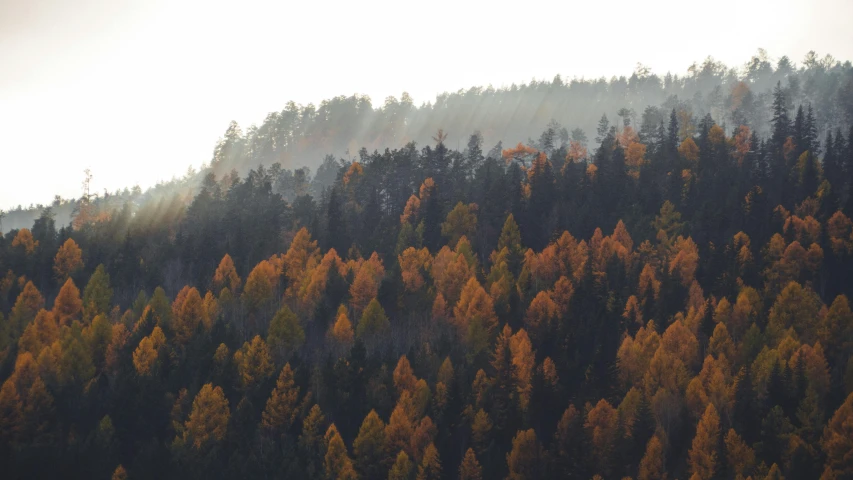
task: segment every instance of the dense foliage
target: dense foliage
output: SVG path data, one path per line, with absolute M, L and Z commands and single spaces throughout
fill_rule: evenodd
M 229 140 L 224 138 L 196 193 L 182 188 L 144 202 L 80 199 L 71 222 L 59 227 L 48 209 L 28 228 L 14 229 L 0 239 L 0 461 L 8 478 L 58 477 L 169 478 L 272 477 L 345 479 L 618 478 L 853 478 L 853 317 L 847 297 L 853 293 L 853 121 L 839 110 L 853 99 L 841 80 L 853 78 L 850 65 L 816 63 L 800 70 L 777 68 L 730 84 L 730 98 L 742 97 L 725 114 L 695 115 L 678 101 L 598 120 L 595 143 L 553 121 L 535 141 L 484 151 L 480 132 L 454 150 L 440 128 L 423 149 L 413 144 L 344 160 L 328 156 L 312 178 L 307 170 L 257 166 L 241 177 L 228 162 Z M 838 80 L 828 104 L 804 93 L 796 79 L 821 72 Z M 772 95 L 742 111 L 753 84 L 777 78 Z

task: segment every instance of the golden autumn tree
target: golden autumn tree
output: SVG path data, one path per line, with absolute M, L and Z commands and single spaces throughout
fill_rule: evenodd
M 618 412 L 610 403 L 602 399 L 593 407 L 589 406 L 584 427 L 590 440 L 593 450 L 593 454 L 599 467 L 600 471 L 605 472 L 609 471 L 616 439 L 618 432 Z
M 410 363 L 405 355 L 402 355 L 399 359 L 393 373 L 393 379 L 398 395 L 405 391 L 413 392 L 417 381 L 412 369 Z
M 542 465 L 541 460 L 544 453 L 534 430 L 519 430 L 512 441 L 512 449 L 506 456 L 507 465 L 509 473 L 506 479 L 513 480 L 529 480 L 540 478 Z
M 639 480 L 664 480 L 667 478 L 663 447 L 658 437 L 654 434 L 648 442 L 646 448 L 645 453 L 640 463 L 637 478 Z
M 786 330 L 793 327 L 803 342 L 811 343 L 817 338 L 819 313 L 821 306 L 821 301 L 815 292 L 810 289 L 802 287 L 799 283 L 789 282 L 777 297 L 769 312 L 766 334 L 771 345 L 779 342 L 783 337 Z
M 647 325 L 639 329 L 633 338 L 627 334 L 617 352 L 617 363 L 619 370 L 619 379 L 626 385 L 641 386 L 648 367 L 660 344 L 660 337 L 656 331 L 654 321 L 650 320 Z
M 354 330 L 348 315 L 347 309 L 345 305 L 340 305 L 337 312 L 334 323 L 330 329 L 328 335 L 330 339 L 342 348 L 347 348 L 352 345 L 354 338 Z
M 476 457 L 473 449 L 469 448 L 465 454 L 459 468 L 458 479 L 461 480 L 482 480 L 482 468 Z
M 736 348 L 729 334 L 725 323 L 719 322 L 715 327 L 711 338 L 709 342 L 709 352 L 713 355 L 718 357 L 722 355 L 729 359 L 735 359 Z
M 697 162 L 699 157 L 699 149 L 695 142 L 692 138 L 688 137 L 679 145 L 678 149 L 678 153 L 686 160 L 692 164 Z
M 436 290 L 452 305 L 457 302 L 465 284 L 474 274 L 471 267 L 464 255 L 457 251 L 453 251 L 445 245 L 436 255 L 430 266 L 430 272 Z
M 385 428 L 385 432 L 388 450 L 393 451 L 405 450 L 412 457 L 414 454 L 411 447 L 411 439 L 414 431 L 413 420 L 413 414 L 411 404 L 411 397 L 408 392 L 404 392 L 391 414 L 389 421 Z
M 853 392 L 847 396 L 843 404 L 838 408 L 824 428 L 823 435 L 821 441 L 821 446 L 827 458 L 826 463 L 838 476 L 853 476 L 853 457 L 851 453 L 853 449 Z
M 471 277 L 466 284 L 454 309 L 454 321 L 471 355 L 476 355 L 488 348 L 489 341 L 493 332 L 497 325 L 497 321 L 492 300 L 475 278 Z
M 421 201 L 419 197 L 415 195 L 411 195 L 407 201 L 402 214 L 400 216 L 400 220 L 401 224 L 406 224 L 411 222 L 416 223 L 418 213 L 421 205 Z
M 184 425 L 183 444 L 192 446 L 194 450 L 200 450 L 221 442 L 225 437 L 230 416 L 229 404 L 221 388 L 208 383 L 203 386 L 193 401 L 191 413 Z
M 228 288 L 231 293 L 236 293 L 240 287 L 241 283 L 241 279 L 237 273 L 233 260 L 230 255 L 226 253 L 221 260 L 215 272 L 213 279 L 213 286 L 215 291 L 220 291 L 224 288 Z
M 433 443 L 430 443 L 425 450 L 420 464 L 418 468 L 418 472 L 416 480 L 441 480 L 442 476 L 442 466 L 440 460 L 438 451 Z
M 59 339 L 60 329 L 52 313 L 45 310 L 40 310 L 31 324 L 26 327 L 18 342 L 18 348 L 19 354 L 22 352 L 28 352 L 37 357 L 42 349 L 50 345 Z
M 402 279 L 406 291 L 411 292 L 418 291 L 425 283 L 425 272 L 428 271 L 432 259 L 428 251 L 425 247 L 418 250 L 413 247 L 409 247 L 398 256 L 398 261 L 400 266 Z
M 534 298 L 529 305 L 526 313 L 524 319 L 525 324 L 532 333 L 535 339 L 543 339 L 547 337 L 560 314 L 561 308 L 552 299 L 551 293 L 547 291 L 541 291 Z
M 515 392 L 514 397 L 521 412 L 527 412 L 532 392 L 532 380 L 535 361 L 535 357 L 529 337 L 524 329 L 521 329 L 510 338 L 510 348 L 512 360 L 512 377 L 515 388 Z
M 690 468 L 694 475 L 702 479 L 709 479 L 713 478 L 717 470 L 718 452 L 718 447 L 720 431 L 720 420 L 716 410 L 712 404 L 709 404 L 698 424 L 696 433 L 689 454 L 689 462 Z
M 324 468 L 325 478 L 329 480 L 356 480 L 358 477 L 352 463 L 343 440 L 334 424 L 331 424 L 326 431 L 325 437 L 326 453 L 324 459 Z
M 127 473 L 125 469 L 122 465 L 118 465 L 114 471 L 112 475 L 111 480 L 127 480 Z
M 28 256 L 33 255 L 34 251 L 39 246 L 39 242 L 35 240 L 31 231 L 27 228 L 23 228 L 18 231 L 13 240 L 11 246 L 24 252 L 24 254 Z
M 247 278 L 241 298 L 244 304 L 250 313 L 255 313 L 272 299 L 274 286 L 272 278 L 275 278 L 275 269 L 267 260 L 263 260 L 252 270 Z
M 237 366 L 240 381 L 241 385 L 245 390 L 249 390 L 260 384 L 273 373 L 274 367 L 267 344 L 258 334 L 250 342 L 245 342 L 240 350 L 236 351 L 234 355 L 234 361 Z
M 16 300 L 9 317 L 9 324 L 10 330 L 9 334 L 13 337 L 17 337 L 29 323 L 33 321 L 38 313 L 44 306 L 44 299 L 39 291 L 31 281 L 28 281 L 19 295 Z
M 744 476 L 749 474 L 755 463 L 755 453 L 734 429 L 729 429 L 725 437 L 724 442 L 726 454 L 726 458 L 730 471 L 736 475 Z
M 410 459 L 406 452 L 401 450 L 397 455 L 395 460 L 388 474 L 388 480 L 411 480 L 413 469 L 414 468 Z
M 300 387 L 295 386 L 294 373 L 289 363 L 286 363 L 281 372 L 277 380 L 276 385 L 269 397 L 262 415 L 261 425 L 265 432 L 271 435 L 276 435 L 281 434 L 287 431 L 293 423 L 298 412 L 297 408 L 297 404 L 300 391 Z
M 159 351 L 166 341 L 165 336 L 159 326 L 155 326 L 151 334 L 142 338 L 139 344 L 133 353 L 133 363 L 136 370 L 139 375 L 144 376 L 150 375 L 159 355 Z
M 72 238 L 68 238 L 59 249 L 54 259 L 54 265 L 53 270 L 56 277 L 59 281 L 65 280 L 81 269 L 83 265 L 82 254 L 82 250 Z
M 204 304 L 203 300 L 199 292 L 194 286 L 183 292 L 183 298 L 177 298 L 173 304 L 173 318 L 172 327 L 177 341 L 182 344 L 186 344 L 194 336 L 199 325 L 209 326 L 210 322 Z M 175 308 L 178 312 L 174 312 Z
M 357 272 L 350 287 L 350 304 L 356 315 L 360 315 L 371 301 L 377 297 L 380 283 L 385 274 L 385 270 L 381 260 L 378 255 L 374 252 L 369 259 L 363 262 Z

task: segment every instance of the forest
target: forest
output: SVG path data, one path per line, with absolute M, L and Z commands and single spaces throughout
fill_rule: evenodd
M 342 97 L 315 108 L 290 106 L 245 133 L 232 123 L 207 166 L 167 185 L 101 195 L 88 191 L 88 173 L 81 198 L 17 212 L 16 222 L 35 216 L 27 227 L 16 224 L 0 237 L 0 454 L 4 478 L 265 478 L 434 480 L 445 479 L 853 479 L 853 151 L 853 65 L 810 55 L 799 68 L 784 56 L 775 66 L 761 53 L 739 71 L 709 60 L 682 78 L 660 78 L 640 68 L 629 80 L 545 82 L 503 90 L 479 89 L 445 96 L 384 123 L 343 114 L 355 104 Z M 363 105 L 369 118 L 395 111 L 389 98 L 382 110 Z M 333 122 L 319 120 L 321 111 L 341 113 Z M 320 159 L 312 173 L 299 155 Z

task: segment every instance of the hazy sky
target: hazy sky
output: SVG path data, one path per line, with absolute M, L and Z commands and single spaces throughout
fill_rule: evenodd
M 810 49 L 842 60 L 853 59 L 853 0 L 729 0 L 690 3 L 682 0 L 557 2 L 532 0 L 508 3 L 489 1 L 436 0 L 422 3 L 391 1 L 293 1 L 29 0 L 0 0 L 0 208 L 50 202 L 54 195 L 79 196 L 83 168 L 91 167 L 97 191 L 139 184 L 144 188 L 210 160 L 214 143 L 233 118 L 245 128 L 291 100 L 304 104 L 343 94 L 365 93 L 379 106 L 386 96 L 408 91 L 418 104 L 433 99 L 438 92 L 491 84 L 497 87 L 562 74 L 564 78 L 629 75 L 639 61 L 658 73 L 684 73 L 689 65 L 710 55 L 731 66 L 741 66 L 761 46 L 774 58 L 787 54 L 798 63 Z

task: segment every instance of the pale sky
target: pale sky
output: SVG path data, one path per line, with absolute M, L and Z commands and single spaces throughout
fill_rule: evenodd
M 630 75 L 639 61 L 657 73 L 685 73 L 689 65 L 710 55 L 730 66 L 741 66 L 761 47 L 775 59 L 786 54 L 798 64 L 810 49 L 843 60 L 853 59 L 853 0 L 731 0 L 700 2 L 677 0 L 583 2 L 527 0 L 523 2 L 440 0 L 425 2 L 373 1 L 334 1 L 94 0 L 0 0 L 0 208 L 50 202 L 55 194 L 78 197 L 84 168 L 92 168 L 97 191 L 140 185 L 143 189 L 210 160 L 214 144 L 233 118 L 244 127 L 261 122 L 268 112 L 281 110 L 289 99 L 304 104 L 339 95 L 368 94 L 376 107 L 387 97 L 408 91 L 419 106 L 441 92 L 491 84 L 496 87 L 538 79 Z

